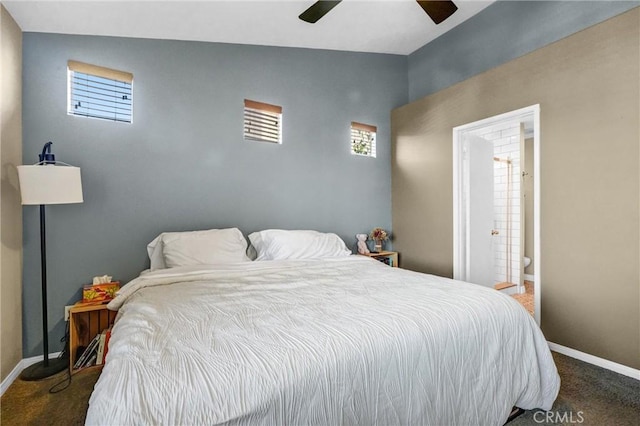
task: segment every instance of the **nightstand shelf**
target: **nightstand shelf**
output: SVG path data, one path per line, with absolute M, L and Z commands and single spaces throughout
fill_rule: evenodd
M 113 324 L 118 311 L 108 310 L 106 304 L 87 305 L 79 304 L 75 304 L 69 311 L 69 338 L 70 358 L 69 356 L 71 374 L 74 374 L 86 368 L 94 368 L 103 367 L 100 365 L 76 369 L 72 368 L 76 361 L 78 347 L 83 346 L 86 348 L 94 337 Z
M 374 253 L 372 252 L 363 256 L 367 256 L 373 258 L 393 267 L 398 267 L 398 253 L 393 251 L 380 251 L 382 252 Z

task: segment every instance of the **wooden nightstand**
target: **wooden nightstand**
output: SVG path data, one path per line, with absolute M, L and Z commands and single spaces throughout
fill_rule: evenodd
M 365 254 L 364 256 L 371 257 L 393 267 L 398 267 L 398 253 L 393 251 L 381 251 L 383 252 Z
M 87 305 L 79 304 L 75 304 L 69 311 L 69 329 L 70 369 L 72 374 L 84 369 L 82 368 L 74 369 L 73 367 L 76 361 L 76 353 L 79 346 L 87 347 L 94 337 L 112 325 L 118 312 L 108 310 L 106 304 Z M 96 368 L 103 366 L 99 365 Z

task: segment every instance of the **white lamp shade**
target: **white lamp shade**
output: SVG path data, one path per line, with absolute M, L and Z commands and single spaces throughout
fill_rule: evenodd
M 27 166 L 17 166 L 18 171 L 21 196 L 23 205 L 37 205 L 82 203 L 83 199 L 80 168 L 71 166 L 43 165 L 29 165 Z

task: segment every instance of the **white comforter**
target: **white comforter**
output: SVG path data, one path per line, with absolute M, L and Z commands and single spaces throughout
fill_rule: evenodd
M 224 424 L 306 425 L 358 424 L 363 425 L 503 425 L 512 407 L 550 409 L 559 389 L 559 377 L 543 335 L 529 314 L 512 298 L 480 286 L 393 268 L 358 255 L 341 260 L 325 261 L 271 261 L 172 269 L 145 274 L 126 285 L 108 307 L 120 309 L 112 334 L 106 364 L 92 394 L 86 424 L 124 425 L 129 424 L 205 425 Z

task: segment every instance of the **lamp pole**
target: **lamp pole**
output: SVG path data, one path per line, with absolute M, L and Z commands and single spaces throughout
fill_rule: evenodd
M 42 309 L 43 339 L 43 350 L 44 354 L 43 367 L 48 369 L 49 365 L 48 334 L 48 328 L 47 295 L 47 282 L 46 259 L 46 237 L 45 214 L 45 205 L 41 204 L 40 207 L 40 231 L 41 265 L 41 275 L 42 297 Z

